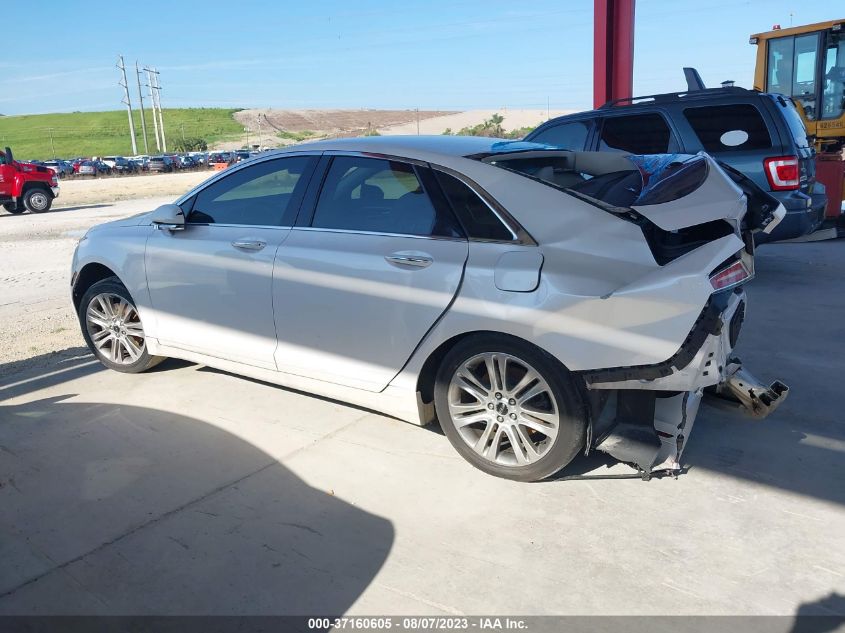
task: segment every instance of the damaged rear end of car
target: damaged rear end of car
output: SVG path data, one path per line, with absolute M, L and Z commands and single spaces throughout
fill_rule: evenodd
M 591 296 L 588 288 L 562 281 L 555 286 L 581 296 L 561 307 L 561 314 L 582 318 L 590 340 L 595 345 L 597 336 L 589 333 L 591 319 L 628 334 L 607 338 L 608 354 L 600 346 L 589 361 L 556 356 L 581 379 L 589 424 L 586 451 L 600 450 L 623 462 L 635 465 L 645 477 L 657 472 L 677 472 L 702 399 L 760 420 L 776 409 L 788 395 L 788 387 L 778 380 L 768 386 L 753 376 L 733 353 L 748 308 L 744 285 L 754 278 L 754 233 L 772 231 L 786 214 L 781 204 L 741 174 L 720 164 L 707 154 L 645 156 L 556 150 L 526 143 L 503 144 L 500 151 L 476 157 L 483 162 L 518 173 L 582 201 L 629 225 L 621 240 L 618 226 L 595 230 L 607 232 L 606 254 L 625 260 L 624 250 L 639 247 L 631 237 L 639 232 L 655 264 L 649 265 L 630 264 L 627 271 L 609 273 L 612 283 L 601 285 L 600 296 Z M 570 250 L 582 248 L 560 230 L 560 240 L 542 244 L 545 259 L 559 269 L 574 265 Z M 630 362 L 624 363 L 611 345 L 629 353 Z M 585 270 L 592 265 L 590 257 L 583 257 Z M 585 276 L 600 277 L 602 272 L 587 272 Z

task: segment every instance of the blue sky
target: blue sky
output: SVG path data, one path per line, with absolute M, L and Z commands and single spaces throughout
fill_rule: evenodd
M 163 107 L 201 106 L 299 108 L 416 108 L 426 109 L 521 108 L 590 108 L 592 99 L 592 0 L 459 0 L 416 2 L 310 0 L 306 2 L 243 0 L 236 2 L 180 0 L 167 3 L 97 3 L 87 9 L 67 0 L 39 3 L 40 20 L 35 20 L 28 2 L 13 2 L 3 8 L 4 53 L 0 54 L 0 114 L 12 114 L 119 109 L 121 95 L 115 61 L 121 52 L 130 66 L 136 59 L 161 70 Z M 696 66 L 709 86 L 730 78 L 750 88 L 756 47 L 748 44 L 749 34 L 770 29 L 775 22 L 787 26 L 845 17 L 845 3 L 838 0 L 637 0 L 635 47 L 635 94 L 683 89 L 682 65 Z M 46 30 L 34 30 L 37 23 L 46 24 Z

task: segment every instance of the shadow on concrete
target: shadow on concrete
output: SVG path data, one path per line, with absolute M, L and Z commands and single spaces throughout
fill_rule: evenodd
M 357 600 L 384 563 L 394 540 L 393 524 L 308 485 L 270 455 L 227 431 L 193 418 L 151 408 L 99 403 L 68 402 L 69 395 L 12 406 L 0 404 L 0 558 L 0 614 L 274 614 L 342 614 Z M 314 440 L 294 439 L 286 450 L 294 453 Z
M 796 613 L 795 621 L 790 633 L 822 633 L 837 632 L 845 630 L 845 596 L 833 591 L 832 593 L 816 601 L 801 604 Z

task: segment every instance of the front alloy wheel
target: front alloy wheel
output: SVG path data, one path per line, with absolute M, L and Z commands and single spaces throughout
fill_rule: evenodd
M 140 316 L 126 288 L 115 278 L 109 278 L 93 284 L 84 295 L 80 304 L 80 319 L 84 337 L 89 347 L 99 360 L 108 367 L 120 372 L 133 373 L 144 371 L 159 363 L 163 358 L 149 355 L 146 346 L 146 339 Z
M 460 454 L 481 470 L 498 476 L 524 481 L 536 481 L 555 473 L 571 461 L 584 444 L 586 429 L 579 404 L 579 397 L 567 370 L 554 359 L 532 345 L 507 337 L 478 336 L 461 342 L 445 357 L 435 384 L 435 407 L 444 431 Z

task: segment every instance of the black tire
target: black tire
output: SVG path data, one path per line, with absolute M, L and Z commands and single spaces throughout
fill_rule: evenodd
M 3 204 L 5 210 L 12 214 L 20 214 L 25 211 L 25 207 L 20 203 L 16 204 L 12 202 L 8 202 Z
M 51 207 L 53 199 L 52 192 L 41 187 L 33 187 L 26 191 L 23 195 L 22 199 L 24 207 L 32 213 L 41 213 L 49 211 Z
M 150 369 L 162 361 L 164 357 L 150 355 L 144 342 L 138 359 L 133 362 L 116 362 L 109 358 L 94 344 L 92 337 L 95 333 L 94 326 L 89 325 L 86 314 L 93 301 L 100 295 L 107 294 L 120 297 L 135 310 L 135 304 L 130 294 L 117 277 L 111 277 L 95 283 L 85 292 L 80 302 L 78 315 L 84 339 L 89 348 L 101 363 L 110 369 L 124 373 L 139 373 Z
M 437 372 L 434 389 L 435 407 L 442 429 L 457 452 L 475 467 L 486 473 L 508 479 L 527 482 L 542 480 L 556 473 L 569 464 L 584 446 L 586 439 L 586 422 L 581 404 L 582 399 L 568 370 L 553 357 L 535 346 L 513 337 L 505 335 L 480 334 L 463 339 L 446 354 Z M 507 354 L 529 364 L 545 381 L 553 394 L 558 415 L 558 427 L 556 436 L 536 461 L 520 465 L 504 465 L 496 463 L 475 452 L 457 429 L 449 412 L 449 389 L 453 374 L 466 362 L 480 354 L 491 353 Z

